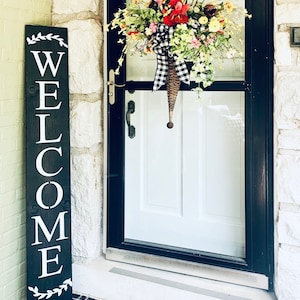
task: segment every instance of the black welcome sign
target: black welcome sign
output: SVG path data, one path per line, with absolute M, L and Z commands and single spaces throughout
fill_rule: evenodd
M 70 197 L 70 163 L 69 108 L 68 63 L 67 29 L 63 28 L 35 26 L 25 26 L 25 83 L 26 117 L 26 171 L 27 231 L 27 299 L 55 299 L 72 300 L 71 260 L 71 226 Z

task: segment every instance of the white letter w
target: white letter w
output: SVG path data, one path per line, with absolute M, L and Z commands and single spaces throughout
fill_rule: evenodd
M 46 60 L 44 64 L 44 66 L 41 61 L 40 56 L 41 51 L 31 51 L 32 55 L 33 54 L 40 73 L 42 77 L 44 77 L 46 70 L 49 64 L 50 69 L 54 78 L 56 75 L 63 56 L 66 53 L 64 52 L 56 52 L 60 55 L 59 56 L 58 60 L 55 66 L 54 64 L 51 55 L 54 52 L 50 51 L 42 51 L 46 58 Z

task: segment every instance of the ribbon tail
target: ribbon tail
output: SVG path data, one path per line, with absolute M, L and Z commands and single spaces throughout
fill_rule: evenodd
M 190 83 L 190 77 L 188 69 L 184 61 L 179 61 L 175 59 L 175 67 L 176 73 L 180 81 L 184 83 L 189 85 Z
M 168 71 L 169 68 L 168 64 L 168 60 L 166 56 L 164 55 L 157 54 L 157 66 L 154 81 L 153 90 L 156 91 L 166 84 Z

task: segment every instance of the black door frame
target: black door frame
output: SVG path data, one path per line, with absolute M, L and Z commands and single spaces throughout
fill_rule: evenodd
M 107 135 L 108 149 L 108 166 L 107 189 L 108 194 L 107 213 L 107 246 L 109 247 L 151 254 L 213 265 L 251 272 L 266 275 L 269 279 L 269 289 L 273 290 L 274 262 L 274 239 L 273 184 L 273 5 L 273 0 L 266 0 L 256 1 L 246 0 L 247 9 L 253 16 L 251 21 L 246 21 L 246 54 L 247 60 L 245 81 L 223 82 L 216 82 L 206 90 L 217 91 L 245 91 L 246 97 L 245 107 L 246 111 L 246 211 L 246 259 L 235 258 L 218 255 L 209 255 L 205 253 L 195 253 L 176 248 L 162 248 L 157 245 L 148 243 L 138 244 L 133 241 L 125 241 L 124 236 L 124 170 L 125 161 L 124 150 L 125 141 L 124 132 L 124 98 L 125 90 L 152 90 L 152 82 L 126 82 L 125 89 L 116 89 L 116 103 L 112 105 L 108 104 L 108 131 Z M 110 31 L 107 40 L 107 71 L 117 68 L 117 62 L 122 46 L 115 43 L 118 37 L 116 31 Z M 124 5 L 122 0 L 117 0 L 113 2 L 107 1 L 108 20 L 112 20 L 116 7 Z M 126 65 L 116 79 L 117 83 L 125 83 Z M 185 86 L 181 86 L 182 90 L 189 89 Z

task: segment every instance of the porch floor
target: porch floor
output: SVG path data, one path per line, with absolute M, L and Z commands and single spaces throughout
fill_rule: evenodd
M 81 295 L 75 294 L 72 295 L 72 300 L 95 300 L 95 299 Z
M 72 299 L 97 300 L 189 300 L 272 300 L 276 299 L 273 293 L 258 289 L 242 286 L 186 275 L 179 274 L 158 270 L 100 259 L 86 264 L 73 264 L 73 292 L 78 296 Z

